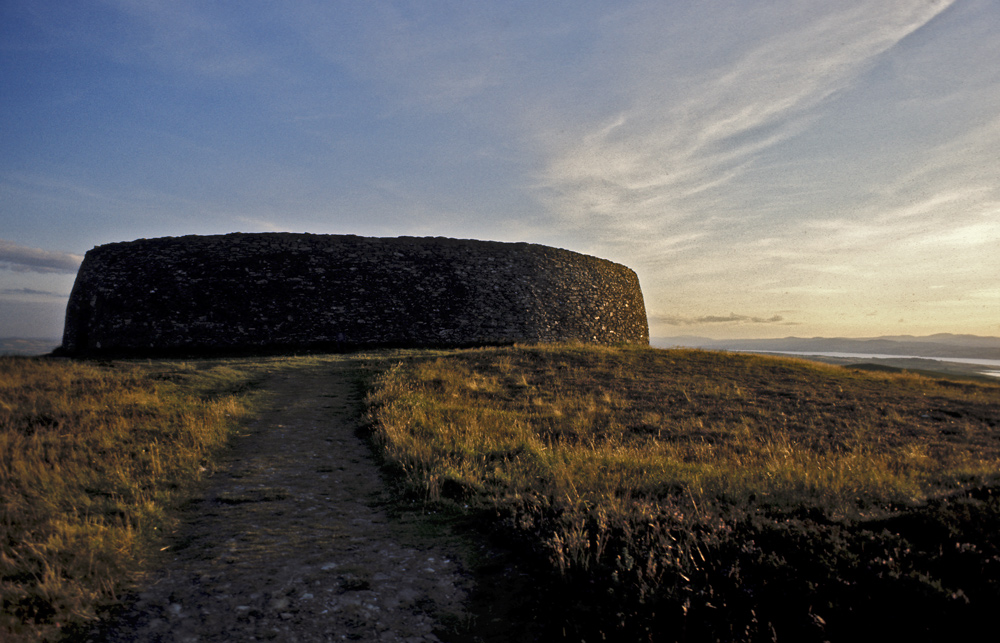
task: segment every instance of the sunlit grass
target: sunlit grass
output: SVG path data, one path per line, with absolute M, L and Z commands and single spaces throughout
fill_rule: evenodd
M 867 638 L 922 634 L 928 615 L 966 626 L 1000 600 L 1000 500 L 1000 386 L 912 375 L 862 372 L 794 360 L 693 351 L 548 346 L 451 351 L 382 351 L 350 357 L 369 374 L 394 361 L 372 384 L 368 402 L 376 448 L 406 496 L 419 505 L 466 513 L 532 552 L 562 584 L 544 596 L 572 639 L 604 634 L 629 640 L 772 640 L 855 640 L 862 613 L 885 625 Z M 12 358 L 0 359 L 0 640 L 56 639 L 65 626 L 94 617 L 95 606 L 114 597 L 157 548 L 189 486 L 211 470 L 216 455 L 251 407 L 246 386 L 271 369 L 313 369 L 332 358 L 316 356 L 254 360 L 92 363 Z M 537 585 L 548 587 L 544 569 L 538 569 Z
M 171 511 L 189 486 L 211 468 L 213 457 L 249 411 L 248 374 L 224 365 L 178 363 L 105 365 L 31 358 L 0 358 L 0 593 L 3 603 L 0 636 L 4 641 L 54 639 L 67 626 L 95 617 L 95 606 L 114 597 L 144 563 L 173 522 Z
M 411 497 L 497 516 L 514 537 L 533 544 L 562 575 L 606 588 L 623 614 L 644 612 L 648 618 L 684 623 L 689 611 L 712 602 L 715 610 L 727 600 L 697 595 L 723 590 L 715 576 L 726 570 L 728 584 L 740 576 L 740 566 L 764 565 L 768 554 L 754 549 L 753 537 L 807 515 L 811 524 L 857 526 L 967 490 L 992 486 L 1000 475 L 1000 386 L 942 380 L 914 375 L 861 372 L 797 360 L 682 350 L 615 349 L 560 346 L 486 349 L 403 363 L 382 375 L 369 399 L 376 440 L 387 467 L 396 473 Z M 809 547 L 850 550 L 855 544 L 829 529 Z M 655 616 L 643 604 L 659 604 Z
M 423 482 L 430 498 L 438 498 L 445 480 L 472 487 L 537 490 L 541 478 L 550 496 L 571 498 L 604 495 L 624 489 L 647 496 L 670 494 L 679 486 L 705 500 L 743 502 L 752 494 L 758 502 L 781 507 L 814 503 L 833 516 L 853 515 L 889 504 L 915 502 L 955 488 L 956 481 L 977 484 L 1000 472 L 1000 449 L 981 420 L 968 416 L 936 418 L 944 406 L 979 404 L 995 409 L 998 387 L 970 384 L 960 387 L 917 376 L 858 373 L 835 367 L 773 358 L 674 351 L 609 351 L 604 356 L 591 349 L 527 349 L 471 352 L 395 368 L 380 380 L 378 395 L 372 397 L 388 460 L 405 469 L 416 483 L 431 466 L 438 483 Z

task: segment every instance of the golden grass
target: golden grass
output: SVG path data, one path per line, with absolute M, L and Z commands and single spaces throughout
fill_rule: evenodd
M 4 641 L 56 639 L 66 627 L 94 617 L 96 606 L 116 596 L 151 554 L 173 520 L 170 513 L 188 487 L 212 466 L 210 461 L 248 411 L 247 374 L 222 365 L 175 363 L 106 365 L 32 358 L 0 358 L 0 592 L 3 602 L 0 636 Z
M 648 640 L 768 640 L 776 630 L 789 640 L 832 640 L 818 611 L 844 635 L 870 603 L 894 636 L 938 609 L 948 624 L 976 622 L 961 605 L 991 605 L 1000 599 L 1000 501 L 1000 386 L 912 375 L 863 372 L 795 360 L 680 350 L 546 346 L 452 351 L 386 351 L 354 357 L 369 373 L 389 359 L 400 363 L 376 377 L 368 398 L 376 448 L 411 498 L 484 517 L 536 553 L 569 584 L 545 597 L 579 632 Z M 114 598 L 155 551 L 187 487 L 212 467 L 212 459 L 251 406 L 245 387 L 264 370 L 306 368 L 324 358 L 99 364 L 22 358 L 0 358 L 0 640 L 55 640 L 68 626 L 94 617 L 96 606 Z M 914 606 L 912 615 L 893 621 L 881 607 L 886 596 Z
M 865 372 L 792 359 L 686 350 L 544 346 L 473 350 L 399 364 L 379 377 L 368 400 L 377 446 L 387 467 L 399 476 L 411 496 L 497 516 L 511 534 L 546 552 L 552 567 L 566 576 L 595 582 L 639 605 L 667 592 L 677 601 L 689 600 L 701 574 L 704 592 L 714 591 L 706 577 L 724 563 L 709 560 L 711 551 L 740 551 L 740 540 L 762 515 L 781 523 L 789 516 L 814 515 L 824 524 L 858 524 L 964 490 L 995 484 L 1000 475 L 1000 386 L 912 375 Z
M 988 420 L 996 418 L 1000 386 L 961 384 L 908 374 L 871 374 L 797 360 L 701 352 L 616 349 L 532 348 L 473 351 L 397 367 L 382 377 L 371 400 L 387 460 L 404 469 L 432 500 L 440 497 L 443 482 L 501 493 L 537 490 L 542 479 L 547 495 L 570 502 L 623 493 L 655 498 L 683 488 L 698 500 L 743 502 L 752 494 L 759 503 L 792 506 L 813 502 L 835 515 L 852 515 L 893 503 L 918 502 L 962 484 L 978 484 L 1000 472 L 1000 447 Z

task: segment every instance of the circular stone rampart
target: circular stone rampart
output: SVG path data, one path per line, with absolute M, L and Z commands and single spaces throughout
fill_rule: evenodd
M 87 252 L 68 303 L 62 353 L 74 355 L 231 352 L 374 347 L 441 347 L 570 341 L 610 344 L 648 344 L 648 325 L 637 275 L 627 267 L 598 258 L 540 245 L 440 238 L 370 238 L 354 236 L 281 233 L 237 234 L 148 239 L 99 246 Z

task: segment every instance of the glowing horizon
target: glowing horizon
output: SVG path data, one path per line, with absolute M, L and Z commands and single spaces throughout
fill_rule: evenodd
M 653 336 L 696 335 L 718 338 L 967 334 L 1000 336 L 1000 191 L 995 170 L 1000 138 L 1000 6 L 991 2 L 853 0 L 828 6 L 794 0 L 766 3 L 629 1 L 625 3 L 412 5 L 389 1 L 344 6 L 304 0 L 225 7 L 193 2 L 34 3 L 14 0 L 0 10 L 2 101 L 0 183 L 0 337 L 58 329 L 80 256 L 95 245 L 144 237 L 271 231 L 397 236 L 440 236 L 543 243 L 627 264 L 639 274 Z

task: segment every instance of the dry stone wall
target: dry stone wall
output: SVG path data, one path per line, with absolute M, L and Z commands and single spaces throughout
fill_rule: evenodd
M 437 238 L 369 238 L 356 236 L 279 233 L 238 234 L 149 239 L 98 246 L 86 254 L 68 304 L 62 352 L 69 354 L 142 354 L 343 349 L 384 346 L 423 347 L 573 341 L 613 344 L 648 344 L 648 328 L 642 295 L 636 274 L 627 267 L 594 257 L 540 245 Z

